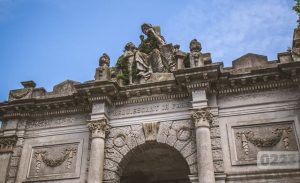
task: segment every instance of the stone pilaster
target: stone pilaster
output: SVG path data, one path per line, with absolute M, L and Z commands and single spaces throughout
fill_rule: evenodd
M 1 164 L 0 173 L 0 182 L 7 182 L 7 177 L 14 176 L 14 177 L 16 176 L 11 174 L 13 174 L 9 165 L 11 160 L 11 156 L 14 150 L 16 142 L 17 142 L 17 136 L 13 135 L 14 136 L 10 136 L 0 137 L 0 160 Z M 16 169 L 14 169 L 15 171 L 16 173 Z
M 104 156 L 105 140 L 106 132 L 108 131 L 108 127 L 107 120 L 103 118 L 104 119 L 97 119 L 99 120 L 94 119 L 89 121 L 87 121 L 87 125 L 91 133 L 91 148 L 90 153 L 89 168 L 88 179 L 88 183 L 102 183 L 103 181 L 103 174 L 104 160 Z
M 198 179 L 199 183 L 215 183 L 214 169 L 213 162 L 212 151 L 210 133 L 210 123 L 212 122 L 213 116 L 211 112 L 210 113 L 210 108 L 206 107 L 207 108 L 193 109 L 192 118 L 195 124 L 196 134 L 197 157 L 198 175 Z

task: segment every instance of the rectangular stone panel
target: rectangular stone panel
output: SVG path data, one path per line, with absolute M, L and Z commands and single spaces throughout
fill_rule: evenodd
M 83 149 L 83 139 L 65 139 L 67 140 L 51 141 L 42 142 L 34 143 L 29 143 L 25 145 L 23 150 L 22 157 L 22 161 L 21 161 L 23 169 L 20 173 L 20 175 L 25 182 L 38 181 L 44 181 L 64 179 L 75 178 L 80 178 L 80 173 Z
M 257 158 L 257 153 L 260 151 L 299 151 L 299 145 L 295 126 L 294 121 L 269 122 L 265 122 L 261 123 L 258 120 L 256 123 L 254 122 L 249 123 L 243 122 L 232 125 L 228 125 L 228 131 L 230 150 L 231 157 L 231 161 L 232 165 L 256 164 Z
M 37 146 L 32 148 L 31 155 L 31 159 L 29 171 L 27 178 L 38 178 L 60 174 L 71 174 L 75 172 L 76 166 L 76 160 L 78 149 L 78 144 L 80 143 L 73 143 L 69 144 L 65 144 L 45 146 Z

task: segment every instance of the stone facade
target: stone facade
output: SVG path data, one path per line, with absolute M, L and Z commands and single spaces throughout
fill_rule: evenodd
M 106 53 L 101 56 L 94 80 L 81 83 L 69 80 L 63 82 L 55 86 L 52 92 L 48 92 L 43 88 L 37 88 L 33 81 L 22 82 L 24 88 L 10 91 L 8 101 L 0 103 L 0 115 L 3 125 L 0 131 L 0 183 L 43 182 L 113 183 L 154 182 L 178 183 L 197 182 L 201 183 L 250 182 L 300 182 L 300 174 L 299 159 L 295 159 L 296 167 L 284 166 L 280 168 L 271 167 L 262 169 L 258 165 L 258 154 L 262 152 L 299 153 L 300 127 L 300 67 L 299 56 L 300 30 L 295 29 L 292 49 L 283 53 L 279 53 L 277 61 L 268 61 L 267 57 L 250 53 L 235 60 L 230 68 L 223 67 L 223 63 L 212 61 L 210 53 L 202 53 L 200 43 L 195 39 L 191 40 L 189 53 L 182 52 L 179 45 L 167 44 L 160 32 L 160 28 L 149 24 L 142 24 L 142 32 L 148 37 L 140 36 L 141 44 L 137 47 L 132 43 L 127 43 L 123 55 L 119 58 L 115 67 L 110 67 L 110 58 Z

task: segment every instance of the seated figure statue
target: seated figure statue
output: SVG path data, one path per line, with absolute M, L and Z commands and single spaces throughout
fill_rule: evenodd
M 151 73 L 156 72 L 165 72 L 165 68 L 161 57 L 160 48 L 163 45 L 165 45 L 165 41 L 163 37 L 159 35 L 159 33 L 155 31 L 151 24 L 144 23 L 141 27 L 142 31 L 147 37 L 145 40 L 143 36 L 140 36 L 141 40 L 141 44 L 139 45 L 138 50 L 135 54 L 135 60 L 137 65 L 138 75 L 145 78 L 146 79 L 150 77 Z
M 146 82 L 151 82 L 160 80 L 164 80 L 168 79 L 174 75 L 170 74 L 176 69 L 175 54 L 175 49 L 171 44 L 167 44 L 164 38 L 160 34 L 159 27 L 154 27 L 150 24 L 144 23 L 141 27 L 142 32 L 147 36 L 145 39 L 143 35 L 140 36 L 141 44 L 137 47 L 132 43 L 130 42 L 126 44 L 123 55 L 118 59 L 117 64 L 117 69 L 119 73 L 119 77 L 127 84 L 141 83 Z

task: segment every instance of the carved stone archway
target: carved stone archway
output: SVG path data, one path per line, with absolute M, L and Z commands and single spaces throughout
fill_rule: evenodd
M 137 146 L 126 155 L 120 163 L 120 167 L 122 170 L 120 177 L 120 183 L 160 183 L 164 182 L 171 183 L 190 183 L 188 176 L 190 174 L 189 167 L 187 163 L 180 153 L 175 148 L 165 144 L 154 142 L 146 142 L 145 144 Z
M 128 165 L 130 169 L 131 164 L 137 162 L 133 158 L 138 158 L 142 159 L 153 152 L 161 153 L 161 155 L 156 154 L 151 157 L 154 158 L 158 158 L 164 154 L 168 153 L 176 159 L 172 159 L 172 157 L 167 157 L 165 161 L 177 161 L 182 163 L 181 166 L 186 167 L 181 170 L 186 174 L 197 174 L 197 169 L 196 152 L 195 143 L 194 128 L 190 120 L 182 120 L 178 121 L 173 121 L 136 124 L 132 125 L 112 128 L 108 137 L 106 140 L 105 149 L 104 174 L 104 182 L 115 183 L 119 183 L 122 176 L 132 172 L 128 171 Z

